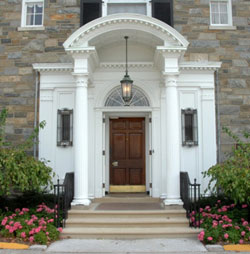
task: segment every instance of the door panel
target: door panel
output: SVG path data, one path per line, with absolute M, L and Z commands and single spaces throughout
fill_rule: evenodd
M 114 186 L 145 185 L 145 118 L 120 118 L 118 119 L 110 119 L 110 185 Z M 144 187 L 139 189 L 144 190 Z

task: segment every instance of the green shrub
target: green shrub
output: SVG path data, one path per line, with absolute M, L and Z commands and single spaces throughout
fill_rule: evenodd
M 35 129 L 32 134 L 23 144 L 16 146 L 12 146 L 11 144 L 7 144 L 4 139 L 4 131 L 7 114 L 7 110 L 3 109 L 0 115 L 0 195 L 9 195 L 13 190 L 17 190 L 22 192 L 29 191 L 36 191 L 38 192 L 42 190 L 42 186 L 48 186 L 52 187 L 52 169 L 46 165 L 47 161 L 41 161 L 29 155 L 25 152 L 30 149 L 34 145 L 34 140 L 38 134 L 39 128 Z M 39 126 L 40 128 L 44 128 L 46 122 L 42 122 Z
M 212 167 L 207 171 L 203 173 L 204 177 L 208 177 L 209 179 L 208 189 L 213 193 L 217 193 L 217 190 L 221 188 L 224 195 L 236 203 L 250 203 L 250 144 L 243 142 L 227 128 L 222 128 L 228 135 L 234 139 L 237 144 L 237 146 L 233 149 L 232 154 L 227 160 Z M 248 140 L 250 136 L 250 133 L 245 132 L 244 137 Z

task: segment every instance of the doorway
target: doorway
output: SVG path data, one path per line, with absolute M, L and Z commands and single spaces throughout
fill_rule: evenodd
M 110 164 L 110 192 L 146 192 L 145 165 L 145 118 L 139 117 L 135 118 L 126 118 L 110 119 Z

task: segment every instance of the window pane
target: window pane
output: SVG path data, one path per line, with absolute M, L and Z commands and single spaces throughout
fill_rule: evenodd
M 39 4 L 36 4 L 35 7 L 35 12 L 38 13 L 42 14 L 43 10 L 43 6 Z
M 185 114 L 185 140 L 188 141 L 193 141 L 193 114 Z
M 226 14 L 221 14 L 220 18 L 221 16 L 221 24 L 228 24 L 228 15 Z
M 212 2 L 211 5 L 211 9 L 212 13 L 218 13 L 219 11 L 219 7 L 218 3 Z
M 70 116 L 69 114 L 67 115 L 62 115 L 62 141 L 69 141 L 70 139 Z
M 108 15 L 112 14 L 121 13 L 135 13 L 142 14 L 146 15 L 146 4 L 118 4 L 114 3 L 112 4 L 108 4 Z
M 28 15 L 27 13 L 26 21 L 26 25 L 33 25 L 34 21 L 34 15 L 32 14 L 33 15 Z
M 227 3 L 226 2 L 222 2 L 221 4 L 220 2 L 220 13 L 227 13 Z
M 34 5 L 32 4 L 33 5 L 28 5 L 27 8 L 27 14 L 33 14 L 34 12 Z
M 219 24 L 220 23 L 219 20 L 219 14 L 217 13 L 212 13 L 212 24 Z
M 39 14 L 35 16 L 35 25 L 42 25 L 42 14 Z

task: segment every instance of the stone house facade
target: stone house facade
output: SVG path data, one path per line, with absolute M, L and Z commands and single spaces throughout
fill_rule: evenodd
M 39 77 L 33 67 L 33 63 L 72 63 L 72 55 L 66 54 L 63 44 L 80 26 L 81 20 L 81 0 L 43 0 L 43 21 L 42 26 L 32 27 L 23 26 L 23 16 L 24 0 L 1 0 L 0 5 L 0 106 L 8 108 L 8 117 L 6 129 L 7 139 L 17 143 L 28 136 L 39 119 L 39 111 L 34 110 L 39 107 L 39 94 L 36 98 L 36 81 Z M 250 10 L 250 3 L 246 0 L 228 0 L 232 17 L 231 23 L 227 26 L 211 26 L 211 2 L 219 2 L 224 0 L 215 1 L 211 0 L 174 0 L 168 2 L 172 3 L 172 27 L 181 34 L 189 43 L 183 59 L 186 61 L 204 63 L 209 62 L 222 62 L 221 66 L 215 73 L 215 93 L 217 138 L 217 161 L 223 160 L 226 153 L 231 149 L 232 141 L 225 135 L 221 131 L 222 126 L 228 126 L 233 132 L 238 134 L 245 129 L 249 130 L 250 118 L 250 22 L 249 14 Z M 120 1 L 125 3 L 130 1 Z

